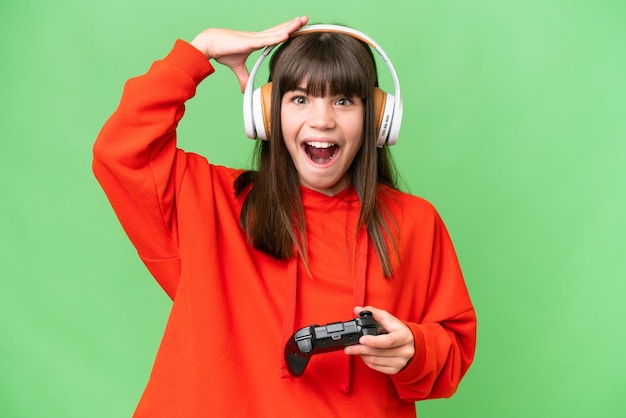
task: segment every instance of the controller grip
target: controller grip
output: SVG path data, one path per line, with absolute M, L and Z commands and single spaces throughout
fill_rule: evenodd
M 305 353 L 301 353 L 296 343 L 294 338 L 291 338 L 285 347 L 284 352 L 284 357 L 290 372 L 293 376 L 298 377 L 302 375 L 308 364 L 310 360 L 311 356 Z

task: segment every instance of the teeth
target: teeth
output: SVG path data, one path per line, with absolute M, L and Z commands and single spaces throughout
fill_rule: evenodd
M 311 142 L 306 142 L 307 145 L 317 148 L 329 148 L 335 145 L 333 143 L 325 142 L 309 141 Z

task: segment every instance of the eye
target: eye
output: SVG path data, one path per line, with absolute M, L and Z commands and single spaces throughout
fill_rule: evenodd
M 306 97 L 301 95 L 298 95 L 291 97 L 290 100 L 293 104 L 300 105 L 308 103 L 308 101 Z
M 344 97 L 340 98 L 338 98 L 335 103 L 339 106 L 348 106 L 354 103 L 352 99 Z

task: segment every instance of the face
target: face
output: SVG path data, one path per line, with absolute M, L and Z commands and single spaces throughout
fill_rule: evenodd
M 283 96 L 281 106 L 281 122 L 284 141 L 299 175 L 301 185 L 331 196 L 345 189 L 350 183 L 347 172 L 363 140 L 364 103 L 359 97 L 332 96 L 316 97 L 306 94 L 306 85 L 301 85 L 294 90 L 286 92 Z

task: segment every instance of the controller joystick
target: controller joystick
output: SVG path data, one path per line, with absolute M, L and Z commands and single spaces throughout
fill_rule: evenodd
M 373 319 L 371 311 L 360 311 L 359 317 L 349 321 L 330 323 L 324 326 L 312 325 L 302 328 L 294 333 L 285 345 L 284 354 L 288 369 L 291 375 L 298 377 L 302 375 L 313 355 L 341 350 L 346 346 L 358 344 L 360 337 L 364 335 L 377 335 L 380 325 Z

